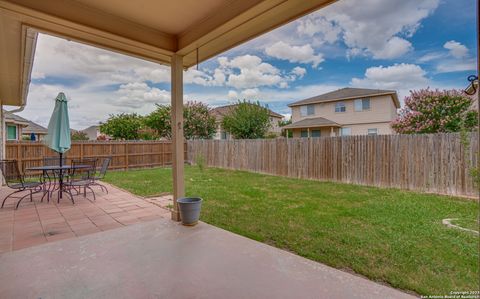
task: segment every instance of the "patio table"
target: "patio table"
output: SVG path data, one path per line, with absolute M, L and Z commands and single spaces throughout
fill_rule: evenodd
M 47 193 L 48 195 L 47 200 L 49 201 L 51 193 L 56 190 L 55 186 L 55 182 L 53 182 L 53 188 L 51 191 L 52 181 L 48 173 L 58 171 L 60 172 L 59 179 L 59 185 L 58 189 L 59 194 L 58 203 L 62 197 L 63 192 L 65 192 L 63 179 L 64 175 L 64 171 L 68 172 L 75 169 L 82 169 L 91 168 L 91 165 L 50 165 L 52 166 L 47 166 L 29 167 L 25 170 L 32 171 L 42 171 L 42 177 L 43 179 L 47 178 L 49 182 L 48 183 Z M 70 194 L 67 192 L 71 199 L 73 203 L 74 201 Z M 42 202 L 45 195 L 45 193 L 42 197 Z M 55 175 L 53 175 L 54 181 L 55 179 Z M 44 180 L 44 187 L 46 183 Z

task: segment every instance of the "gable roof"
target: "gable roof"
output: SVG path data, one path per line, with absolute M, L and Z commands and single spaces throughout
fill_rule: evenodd
M 239 104 L 234 104 L 230 105 L 227 105 L 214 108 L 210 111 L 211 114 L 217 118 L 217 120 L 223 118 L 223 116 L 224 116 L 232 111 Z M 267 108 L 271 117 L 283 118 L 284 116 L 273 111 Z
M 400 108 L 400 104 L 395 90 L 365 89 L 367 88 L 353 88 L 347 87 L 313 97 L 295 102 L 288 105 L 290 107 L 309 104 L 342 100 L 358 98 L 370 96 L 391 95 L 395 105 L 398 108 Z
M 28 121 L 28 126 L 22 129 L 22 133 L 25 134 L 30 134 L 32 133 L 44 135 L 48 134 L 48 129 L 38 124 L 31 121 Z
M 3 110 L 4 114 L 4 118 L 6 123 L 12 123 L 21 125 L 28 126 L 29 122 L 30 121 L 26 119 L 18 115 L 17 115 L 5 110 Z
M 84 131 L 94 130 L 98 130 L 100 126 L 101 125 L 92 125 L 88 127 L 84 129 L 80 130 L 81 131 L 85 132 Z
M 340 127 L 341 126 L 337 123 L 325 118 L 321 117 L 317 117 L 315 118 L 310 118 L 304 119 L 294 123 L 282 127 L 282 130 L 283 129 L 306 128 L 332 126 Z

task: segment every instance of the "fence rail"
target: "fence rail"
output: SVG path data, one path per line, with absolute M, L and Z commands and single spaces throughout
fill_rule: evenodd
M 198 157 L 202 156 L 208 166 L 244 170 L 290 177 L 350 183 L 383 187 L 395 187 L 405 189 L 446 194 L 468 196 L 478 196 L 478 191 L 470 174 L 471 167 L 478 165 L 478 133 L 468 134 L 469 148 L 465 148 L 459 134 L 390 135 L 376 136 L 360 136 L 263 140 L 200 140 L 188 141 L 188 159 L 194 163 Z
M 66 154 L 67 162 L 73 159 L 96 157 L 99 158 L 111 156 L 112 160 L 110 165 L 110 169 L 124 169 L 154 167 L 166 166 L 172 164 L 172 144 L 168 141 L 83 141 L 79 142 L 72 142 L 71 148 Z M 43 162 L 44 157 L 58 156 L 58 154 L 48 148 L 42 142 L 14 141 L 10 141 L 6 143 L 6 159 L 14 159 L 18 160 L 21 168 L 25 169 L 29 167 L 41 166 Z M 186 157 L 186 145 L 183 151 Z

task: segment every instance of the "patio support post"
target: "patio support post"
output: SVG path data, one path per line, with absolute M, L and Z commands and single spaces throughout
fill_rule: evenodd
M 183 56 L 173 54 L 171 61 L 171 84 L 172 130 L 173 175 L 173 208 L 171 216 L 172 220 L 176 221 L 180 221 L 180 217 L 177 200 L 185 195 L 184 186 L 184 146 L 183 123 Z

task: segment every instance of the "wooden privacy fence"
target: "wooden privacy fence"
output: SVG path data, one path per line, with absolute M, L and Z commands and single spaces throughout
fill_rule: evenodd
M 362 136 L 282 139 L 242 140 L 202 140 L 188 141 L 188 159 L 194 163 L 198 157 L 203 157 L 207 166 L 251 171 L 282 176 L 349 183 L 383 187 L 390 187 L 445 194 L 472 196 L 478 195 L 478 188 L 474 187 L 473 179 L 470 175 L 471 167 L 477 164 L 479 146 L 478 141 L 478 133 L 468 134 L 469 148 L 465 148 L 461 141 L 460 134 L 446 134 L 400 135 Z
M 172 164 L 172 145 L 170 141 L 79 141 L 72 143 L 71 149 L 66 154 L 68 164 L 72 159 L 96 157 L 101 158 L 111 156 L 112 160 L 109 169 L 124 169 L 165 166 Z M 44 157 L 58 156 L 58 154 L 48 148 L 40 142 L 34 142 L 22 141 L 20 142 L 10 141 L 6 143 L 6 159 L 14 159 L 18 160 L 22 169 L 42 165 Z M 183 151 L 186 157 L 186 146 Z

